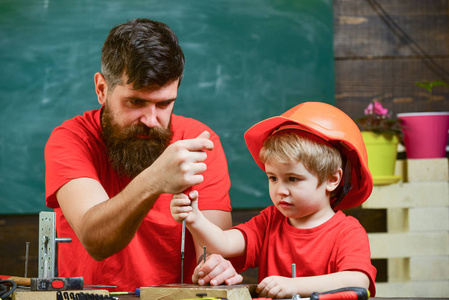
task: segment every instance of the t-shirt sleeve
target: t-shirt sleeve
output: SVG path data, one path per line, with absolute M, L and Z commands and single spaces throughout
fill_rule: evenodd
M 339 248 L 338 259 L 336 262 L 338 271 L 360 271 L 367 275 L 370 281 L 370 286 L 369 288 L 371 296 L 374 297 L 375 293 L 375 281 L 377 270 L 371 263 L 369 242 L 367 234 L 364 228 L 359 223 L 358 226 L 354 226 L 344 233 L 341 238 Z
M 206 150 L 207 158 L 205 162 L 207 166 L 207 170 L 203 173 L 204 181 L 199 185 L 193 187 L 199 191 L 199 210 L 217 210 L 230 211 L 232 210 L 230 202 L 229 192 L 230 186 L 230 179 L 226 157 L 221 142 L 217 134 L 203 124 L 200 134 L 203 130 L 208 130 L 211 134 L 211 139 L 214 144 L 214 148 L 211 152 Z
M 261 213 L 248 221 L 248 222 L 237 225 L 234 228 L 242 232 L 245 239 L 246 247 L 246 259 L 245 264 L 243 270 L 250 268 L 258 267 L 258 257 L 260 257 L 260 251 L 261 251 L 263 242 L 267 233 L 267 229 L 269 225 L 270 216 L 272 211 L 272 207 L 268 207 L 261 211 Z
M 46 203 L 49 208 L 58 208 L 59 206 L 55 194 L 58 189 L 71 180 L 76 178 L 87 177 L 98 180 L 98 173 L 94 166 L 92 154 L 84 140 L 73 132 L 63 127 L 58 127 L 53 131 L 48 140 L 45 149 L 46 179 L 45 177 L 46 193 Z

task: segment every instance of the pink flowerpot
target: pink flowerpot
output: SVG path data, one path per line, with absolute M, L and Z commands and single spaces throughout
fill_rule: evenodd
M 412 159 L 437 158 L 441 158 L 446 156 L 446 146 L 448 141 L 449 121 L 449 112 L 433 112 L 423 113 L 401 113 L 397 115 L 403 126 L 404 142 L 407 158 Z

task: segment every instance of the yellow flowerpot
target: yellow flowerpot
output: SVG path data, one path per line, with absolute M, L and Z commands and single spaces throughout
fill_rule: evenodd
M 367 149 L 368 159 L 368 165 L 373 178 L 374 185 L 384 185 L 398 182 L 401 178 L 401 176 L 395 176 L 395 168 L 397 156 L 397 149 L 399 141 L 397 136 L 392 134 L 380 134 L 369 131 L 362 131 L 362 136 Z

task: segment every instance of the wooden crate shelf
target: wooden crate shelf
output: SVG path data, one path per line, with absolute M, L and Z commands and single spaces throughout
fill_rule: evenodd
M 383 208 L 387 209 L 387 233 L 369 233 L 372 258 L 383 258 L 388 260 L 388 282 L 376 284 L 378 297 L 444 297 L 449 295 L 449 202 L 448 161 L 445 157 L 441 159 L 410 160 L 398 161 L 396 174 L 402 176 L 403 180 L 397 184 L 374 187 L 371 197 L 361 206 L 365 209 L 376 209 Z

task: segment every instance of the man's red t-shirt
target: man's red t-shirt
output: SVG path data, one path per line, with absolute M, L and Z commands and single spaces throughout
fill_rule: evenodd
M 299 229 L 290 225 L 287 218 L 274 206 L 269 206 L 258 215 L 246 223 L 238 225 L 235 228 L 240 230 L 244 235 L 246 243 L 246 262 L 245 269 L 259 266 L 259 282 L 269 276 L 275 275 L 288 277 L 292 277 L 292 263 L 296 264 L 297 277 L 323 275 L 343 271 L 359 271 L 364 273 L 369 277 L 370 283 L 369 291 L 373 298 L 375 294 L 375 279 L 377 271 L 371 263 L 369 243 L 367 233 L 358 220 L 339 211 L 329 220 L 315 228 L 305 229 Z
M 45 149 L 46 175 L 46 202 L 48 207 L 56 209 L 57 237 L 72 238 L 72 243 L 58 244 L 58 270 L 61 277 L 83 276 L 86 284 L 101 284 L 117 286 L 117 291 L 133 291 L 137 288 L 151 285 L 175 283 L 180 283 L 181 239 L 181 225 L 172 218 L 169 206 L 172 194 L 161 194 L 145 218 L 131 242 L 123 250 L 100 262 L 91 258 L 78 239 L 62 213 L 55 195 L 57 190 L 72 179 L 87 177 L 99 181 L 111 199 L 120 192 L 132 179 L 117 175 L 109 163 L 105 147 L 101 137 L 100 114 L 101 110 L 93 110 L 66 121 L 52 132 Z M 212 130 L 202 123 L 193 119 L 172 114 L 172 127 L 174 134 L 172 141 L 195 138 L 204 131 L 209 130 L 215 148 L 207 153 L 207 169 L 204 173 L 204 182 L 194 187 L 200 193 L 199 209 L 204 210 L 214 210 L 231 211 L 229 195 L 230 182 L 226 159 L 219 138 Z M 191 282 L 191 276 L 196 265 L 196 258 L 192 238 L 187 231 L 184 266 L 184 282 Z M 109 221 L 114 222 L 113 216 Z

